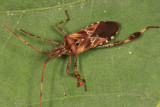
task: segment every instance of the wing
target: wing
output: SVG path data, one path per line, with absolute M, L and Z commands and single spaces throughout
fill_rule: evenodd
M 108 38 L 108 42 L 109 41 L 114 38 L 114 37 L 116 34 L 118 30 L 120 25 L 118 24 L 120 23 L 109 21 L 105 21 L 107 22 L 100 22 L 100 23 L 94 32 L 91 36 L 92 37 L 107 38 Z
M 99 26 L 100 22 L 98 22 L 93 24 L 92 24 L 83 29 L 81 29 L 81 30 L 71 34 L 68 36 L 74 39 L 79 39 L 86 38 L 92 35 L 98 26 Z
M 91 48 L 93 48 L 97 46 L 98 45 L 99 45 L 104 42 L 107 42 L 114 38 L 115 34 L 116 35 L 119 28 L 119 23 L 110 21 L 103 22 L 102 20 L 102 22 L 98 22 L 89 26 L 85 28 L 80 30 L 80 31 L 73 33 L 69 35 L 68 36 L 73 39 L 77 47 L 77 50 L 78 54 L 83 52 Z

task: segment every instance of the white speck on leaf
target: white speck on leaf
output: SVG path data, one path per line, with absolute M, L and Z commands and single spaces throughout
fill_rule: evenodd
M 132 54 L 131 50 L 130 52 L 129 50 L 129 54 Z
M 117 97 L 120 97 L 122 95 L 117 95 Z
M 104 10 L 104 13 L 106 13 L 106 10 Z
M 83 8 L 84 4 L 83 2 L 80 7 L 81 8 Z
M 7 15 L 9 15 L 9 11 L 6 11 Z

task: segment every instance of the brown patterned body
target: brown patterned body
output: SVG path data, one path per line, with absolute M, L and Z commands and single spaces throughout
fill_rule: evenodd
M 67 43 L 64 43 L 66 45 L 67 44 L 67 50 L 69 49 L 72 55 L 76 55 L 81 53 L 91 48 L 95 48 L 98 45 L 103 44 L 103 42 L 107 43 L 109 41 L 114 38 L 114 37 L 117 33 L 119 26 L 120 25 L 116 22 L 108 21 L 104 22 L 98 22 L 87 27 L 81 30 L 74 33 L 70 34 L 66 36 L 65 35 L 65 40 L 63 41 Z

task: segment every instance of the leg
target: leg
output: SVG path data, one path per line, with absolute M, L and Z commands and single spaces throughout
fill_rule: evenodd
M 43 38 L 42 38 L 38 36 L 36 36 L 22 29 L 19 30 L 29 35 L 30 36 L 32 36 L 40 39 L 46 42 L 47 42 L 57 45 L 61 45 L 59 44 L 61 43 L 57 42 Z
M 8 30 L 16 36 L 27 45 L 34 49 L 36 51 L 42 54 L 49 54 L 51 52 L 42 52 L 35 48 L 23 39 L 10 29 L 7 25 L 3 24 Z
M 86 86 L 86 81 L 78 74 L 77 67 L 77 63 L 76 65 L 77 61 L 76 60 L 75 63 L 75 74 L 73 74 L 69 73 L 69 69 L 71 60 L 71 56 L 70 54 L 68 61 L 66 72 L 67 74 L 75 77 L 78 79 L 78 86 L 83 84 L 84 82 L 85 90 L 86 91 L 87 91 Z M 83 80 L 79 83 L 79 79 Z M 77 58 L 75 59 L 77 60 Z
M 65 11 L 67 18 L 68 19 L 61 21 L 61 22 L 57 24 L 57 28 L 65 35 L 68 35 L 59 25 L 66 22 L 70 20 L 70 18 L 67 10 Z
M 87 91 L 86 83 L 85 79 L 82 79 L 84 78 L 80 76 L 77 70 L 77 54 L 75 57 L 74 67 L 75 73 L 76 78 L 77 76 L 77 85 L 79 88 L 79 85 L 83 85 L 84 82 L 85 91 Z M 83 81 L 79 82 L 80 78 L 82 80 Z
M 69 55 L 69 59 L 68 60 L 66 72 L 68 75 L 75 76 L 75 74 L 73 74 L 69 73 L 70 64 L 71 60 L 71 55 Z
M 80 85 L 79 81 L 80 77 L 80 76 L 77 70 L 77 56 L 75 56 L 74 63 L 74 67 L 75 75 L 77 78 L 77 87 L 81 86 Z
M 40 107 L 42 107 L 42 92 L 43 80 L 44 72 L 45 68 L 45 64 L 52 58 L 49 58 L 45 60 L 44 63 L 42 75 L 41 79 L 41 83 L 40 94 Z
M 110 47 L 117 45 L 123 44 L 136 39 L 140 37 L 143 32 L 151 28 L 160 28 L 160 27 L 156 26 L 149 26 L 145 28 L 139 32 L 136 32 L 134 33 L 129 37 L 125 40 L 123 41 L 118 41 L 107 43 L 105 43 L 101 45 L 96 46 L 95 48 L 99 48 Z

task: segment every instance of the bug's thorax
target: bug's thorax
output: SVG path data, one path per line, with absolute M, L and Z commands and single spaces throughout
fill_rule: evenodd
M 74 40 L 68 36 L 66 35 L 62 44 L 62 45 L 66 51 L 64 52 L 67 54 L 76 55 L 77 53 L 77 47 Z

